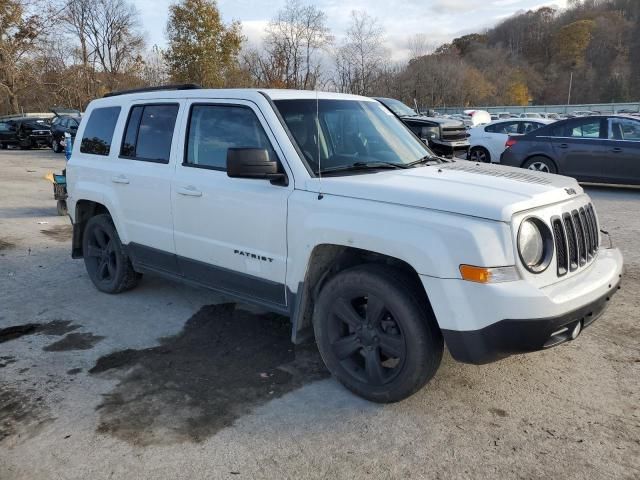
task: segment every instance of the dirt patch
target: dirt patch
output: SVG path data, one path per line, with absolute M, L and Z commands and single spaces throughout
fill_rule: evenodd
M 47 409 L 43 402 L 42 397 L 33 397 L 23 393 L 7 385 L 0 384 L 0 444 L 9 437 L 19 432 L 22 434 L 27 433 L 34 434 L 43 425 L 52 419 L 49 414 Z
M 7 327 L 0 330 L 0 343 L 6 342 L 12 340 L 28 335 L 39 334 L 54 336 L 58 336 L 80 328 L 80 325 L 74 325 L 71 321 L 59 320 L 54 320 L 45 324 L 35 323 L 31 323 Z
M 70 333 L 63 338 L 47 346 L 43 347 L 43 351 L 52 352 L 56 352 L 76 350 L 87 350 L 92 348 L 100 341 L 106 337 L 93 335 L 92 333 Z
M 15 245 L 14 243 L 4 239 L 0 239 L 0 250 L 5 250 L 10 249 L 15 247 Z
M 258 315 L 237 309 L 231 304 L 204 307 L 186 322 L 183 332 L 173 337 L 162 339 L 160 346 L 141 350 L 124 350 L 101 357 L 89 372 L 93 374 L 110 371 L 119 371 L 122 376 L 119 383 L 97 408 L 100 413 L 99 431 L 139 445 L 164 444 L 185 441 L 200 442 L 233 422 L 257 406 L 318 379 L 329 376 L 314 345 L 294 347 L 290 341 L 291 326 L 288 319 L 274 314 Z
M 46 229 L 40 230 L 41 233 L 48 237 L 60 242 L 66 242 L 72 238 L 72 225 L 60 225 Z

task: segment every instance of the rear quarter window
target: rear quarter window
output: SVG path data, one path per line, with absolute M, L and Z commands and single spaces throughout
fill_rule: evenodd
M 92 111 L 88 119 L 87 124 L 84 130 L 80 148 L 81 153 L 107 156 L 109 154 L 115 128 L 121 109 L 120 107 L 105 107 L 103 108 L 97 108 Z

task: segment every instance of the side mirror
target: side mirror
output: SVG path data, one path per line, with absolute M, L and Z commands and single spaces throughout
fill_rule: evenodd
M 69 128 L 69 130 L 73 132 L 77 132 L 78 128 L 78 126 L 76 125 L 71 125 Z
M 226 161 L 227 167 L 227 175 L 232 178 L 268 179 L 275 184 L 282 184 L 287 185 L 287 176 L 279 171 L 278 161 L 271 160 L 268 149 L 250 148 L 229 148 L 227 152 L 227 157 Z

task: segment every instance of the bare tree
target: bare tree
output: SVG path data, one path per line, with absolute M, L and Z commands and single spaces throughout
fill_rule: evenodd
M 389 56 L 387 50 L 384 46 L 384 29 L 378 24 L 377 20 L 363 11 L 351 11 L 351 24 L 347 30 L 345 40 L 336 53 L 336 78 L 337 87 L 340 91 L 364 95 L 371 95 L 371 88 Z
M 432 43 L 430 42 L 427 35 L 423 33 L 418 33 L 408 37 L 406 45 L 409 52 L 409 58 L 414 59 L 426 55 L 433 53 L 437 47 Z
M 103 71 L 112 75 L 124 72 L 144 46 L 144 40 L 139 31 L 139 14 L 135 7 L 124 0 L 93 0 L 86 22 L 86 40 L 91 49 L 91 54 L 95 56 L 97 62 Z
M 333 40 L 326 23 L 326 14 L 312 5 L 304 5 L 298 0 L 288 0 L 284 7 L 269 24 L 266 30 L 267 34 L 261 51 L 253 49 L 245 52 L 244 59 L 257 84 L 286 88 L 314 89 L 319 81 L 321 66 L 320 52 L 329 46 Z

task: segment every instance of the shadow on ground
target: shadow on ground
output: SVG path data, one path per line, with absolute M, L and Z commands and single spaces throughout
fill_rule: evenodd
M 141 350 L 123 350 L 101 357 L 90 371 L 91 374 L 115 375 L 119 383 L 97 408 L 100 413 L 99 431 L 138 445 L 163 444 L 186 441 L 199 442 L 232 424 L 237 418 L 248 413 L 255 407 L 311 382 L 329 376 L 314 345 L 295 346 L 290 342 L 291 326 L 287 318 L 273 314 L 259 315 L 235 308 L 234 303 L 204 307 L 187 321 L 182 332 L 173 337 L 162 339 L 160 346 Z

